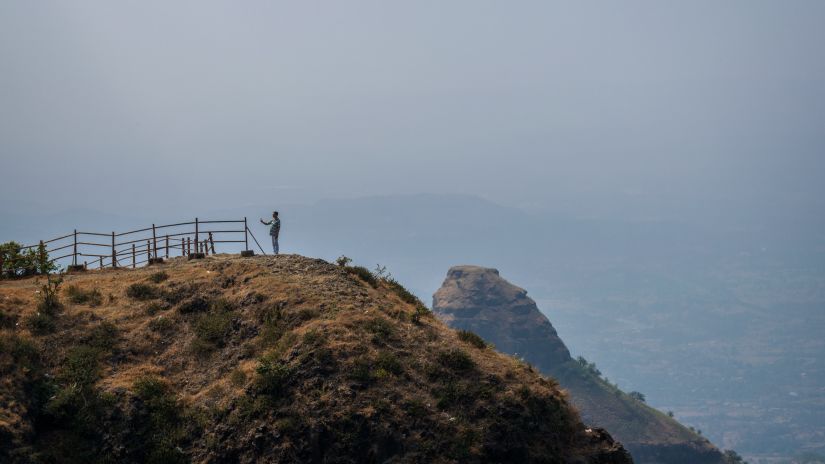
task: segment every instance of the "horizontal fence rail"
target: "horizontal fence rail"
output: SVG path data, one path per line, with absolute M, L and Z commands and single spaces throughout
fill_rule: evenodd
M 249 250 L 249 236 L 254 240 L 262 254 L 266 254 L 248 227 L 247 218 L 236 220 L 200 220 L 196 218 L 192 222 L 158 225 L 117 233 L 113 231 L 109 233 L 79 231 L 75 229 L 72 233 L 40 242 L 34 245 L 22 246 L 21 250 L 36 249 L 43 246 L 48 254 L 50 263 L 60 266 L 72 268 L 96 269 L 124 267 L 132 268 L 149 263 L 158 262 L 162 259 L 177 256 L 193 256 L 214 254 L 225 244 L 243 244 L 243 250 Z

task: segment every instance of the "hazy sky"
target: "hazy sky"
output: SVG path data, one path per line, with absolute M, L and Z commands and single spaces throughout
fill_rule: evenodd
M 821 216 L 825 162 L 825 1 L 537 2 L 418 1 L 298 2 L 3 1 L 0 5 L 0 210 L 85 208 L 146 211 L 156 202 L 178 209 L 205 202 L 213 206 L 308 201 L 328 197 L 425 192 L 476 194 L 503 204 L 578 214 L 689 215 L 708 210 L 721 214 Z

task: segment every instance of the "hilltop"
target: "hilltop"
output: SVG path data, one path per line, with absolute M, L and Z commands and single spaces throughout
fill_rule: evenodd
M 247 258 L 219 255 L 200 260 L 172 259 L 165 264 L 136 269 L 118 269 L 68 274 L 59 287 L 34 278 L 0 282 L 0 462 L 85 462 L 531 462 L 624 464 L 631 462 L 625 450 L 602 429 L 586 429 L 558 384 L 522 362 L 501 354 L 441 323 L 396 281 L 375 277 L 364 270 L 294 255 Z
M 580 411 L 586 423 L 605 428 L 626 446 L 637 463 L 696 464 L 702 463 L 715 464 L 723 462 L 723 455 L 705 439 L 659 411 L 646 405 L 642 399 L 627 394 L 601 377 L 594 365 L 582 359 L 572 359 L 567 348 L 548 319 L 540 312 L 535 302 L 527 296 L 527 292 L 502 278 L 496 269 L 473 266 L 457 266 L 450 269 L 442 286 L 433 296 L 433 309 L 440 318 L 453 328 L 471 330 L 490 342 L 500 351 L 518 356 L 536 366 L 539 371 L 556 379 L 569 392 L 571 401 Z

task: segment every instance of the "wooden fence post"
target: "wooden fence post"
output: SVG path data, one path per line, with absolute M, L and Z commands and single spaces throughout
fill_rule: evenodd
M 165 237 L 165 258 L 169 259 L 169 238 L 168 233 Z
M 115 245 L 115 233 L 113 230 L 112 235 L 112 267 L 115 268 L 117 267 L 117 263 Z
M 99 258 L 99 269 L 103 270 L 103 258 L 101 255 Z
M 199 235 L 199 222 L 197 216 L 195 219 L 195 236 L 194 241 L 196 253 L 198 249 L 199 239 L 198 233 Z
M 185 238 L 182 237 L 181 240 L 181 256 L 185 256 L 186 252 L 185 247 Z
M 148 265 L 148 262 L 151 258 L 151 251 L 150 242 L 151 241 L 147 240 L 146 244 L 147 262 Z
M 74 233 L 73 254 L 73 265 L 77 267 L 77 231 L 78 230 L 74 229 Z
M 136 246 L 133 242 L 132 244 L 132 264 L 133 270 L 136 266 Z
M 248 218 L 244 217 L 244 233 L 245 243 L 244 250 L 248 250 L 249 249 L 248 242 L 248 232 L 247 219 Z
M 156 229 L 155 224 L 152 224 L 153 242 L 153 250 L 154 258 L 157 258 L 157 244 Z
M 208 239 L 211 246 L 211 251 L 213 255 L 215 254 L 214 241 L 213 237 L 212 232 L 209 232 Z

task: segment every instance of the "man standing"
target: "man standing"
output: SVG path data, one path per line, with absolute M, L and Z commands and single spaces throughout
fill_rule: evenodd
M 264 221 L 261 217 L 260 222 L 265 225 L 270 225 L 270 234 L 272 241 L 273 250 L 275 255 L 279 255 L 279 247 L 278 240 L 280 229 L 280 220 L 278 216 L 278 212 L 274 211 L 272 214 L 272 221 Z

